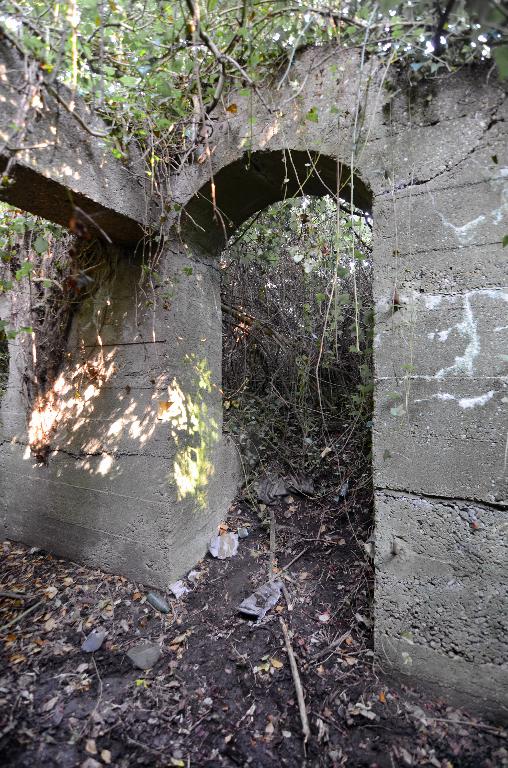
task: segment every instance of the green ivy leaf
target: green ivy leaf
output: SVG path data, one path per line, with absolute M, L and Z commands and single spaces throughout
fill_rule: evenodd
M 16 271 L 15 276 L 17 281 L 18 281 L 29 275 L 32 271 L 34 266 L 31 262 L 25 261 L 20 268 Z
M 42 236 L 38 236 L 34 242 L 33 247 L 37 254 L 41 255 L 47 252 L 49 245 L 47 239 Z

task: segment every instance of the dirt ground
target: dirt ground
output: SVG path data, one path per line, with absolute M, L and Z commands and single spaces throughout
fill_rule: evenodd
M 276 504 L 277 564 L 284 577 L 285 591 L 276 607 L 258 624 L 240 617 L 237 604 L 268 578 L 270 563 L 269 530 L 243 500 L 234 505 L 228 524 L 231 531 L 247 525 L 250 536 L 240 541 L 238 555 L 222 562 L 207 556 L 197 567 L 200 576 L 191 591 L 179 600 L 165 594 L 171 612 L 162 615 L 145 601 L 148 590 L 121 577 L 91 570 L 12 542 L 4 542 L 0 574 L 0 590 L 26 593 L 26 600 L 1 599 L 0 636 L 3 645 L 0 672 L 0 765 L 21 768 L 126 766 L 184 767 L 255 766 L 343 766 L 393 768 L 400 766 L 434 766 L 438 768 L 497 768 L 508 765 L 506 734 L 501 729 L 408 688 L 385 681 L 372 653 L 371 621 L 372 571 L 361 544 L 368 536 L 370 499 L 360 493 L 345 499 L 332 498 L 318 502 L 295 496 Z M 305 749 L 294 681 L 280 619 L 288 625 L 304 691 L 311 735 Z M 163 652 L 151 671 L 135 670 L 125 652 L 144 639 L 159 643 Z M 108 635 L 99 651 L 85 654 L 80 645 L 92 629 L 105 629 Z M 329 646 L 340 637 L 342 641 L 336 649 Z

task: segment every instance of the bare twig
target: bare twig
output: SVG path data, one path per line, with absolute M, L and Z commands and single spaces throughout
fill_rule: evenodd
M 29 614 L 38 608 L 42 604 L 43 600 L 39 600 L 39 601 L 24 611 L 16 617 L 4 625 L 0 629 L 0 634 L 2 634 L 10 627 L 18 623 Z
M 276 525 L 275 512 L 273 508 L 270 508 L 270 567 L 269 580 L 272 581 L 274 580 L 276 569 Z
M 455 0 L 449 0 L 444 10 L 440 14 L 438 22 L 432 41 L 435 56 L 439 56 L 443 48 L 443 44 L 441 42 L 441 37 L 449 18 L 451 12 L 455 4 Z
M 336 650 L 346 639 L 350 635 L 350 631 L 348 630 L 336 640 L 331 643 L 323 650 L 315 654 L 311 658 L 311 663 L 319 660 L 334 650 Z
M 78 123 L 88 134 L 95 138 L 106 138 L 110 135 L 110 131 L 97 131 L 89 127 L 86 123 L 69 103 L 59 94 L 57 89 L 47 83 L 45 83 L 46 88 L 53 97 Z
M 229 64 L 239 72 L 241 76 L 250 87 L 252 87 L 256 94 L 267 111 L 271 114 L 271 109 L 255 84 L 243 67 L 231 56 L 222 52 L 203 29 L 198 17 L 199 15 L 193 0 L 186 0 L 187 6 L 196 25 L 196 31 L 201 41 L 205 45 L 215 58 L 221 65 Z
M 310 737 L 310 729 L 304 697 L 303 689 L 294 652 L 292 647 L 288 628 L 284 620 L 280 617 L 280 622 L 284 637 L 289 659 L 294 684 L 297 697 L 302 728 L 302 732 L 304 737 L 304 748 Z
M 5 591 L 1 590 L 0 593 L 0 598 L 14 599 L 19 600 L 23 600 L 32 599 L 33 595 L 22 593 L 10 591 Z
M 309 547 L 308 547 L 303 550 L 291 560 L 288 564 L 284 566 L 282 570 L 287 570 L 299 559 L 308 551 Z

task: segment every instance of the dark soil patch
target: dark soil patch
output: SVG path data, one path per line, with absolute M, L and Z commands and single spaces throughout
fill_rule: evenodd
M 320 502 L 294 498 L 276 505 L 278 568 L 295 561 L 285 572 L 286 595 L 259 625 L 240 618 L 237 604 L 267 579 L 270 565 L 269 533 L 243 501 L 235 505 L 229 523 L 231 530 L 246 523 L 251 531 L 234 559 L 219 562 L 207 556 L 197 567 L 200 576 L 194 589 L 180 601 L 167 596 L 172 611 L 164 617 L 145 602 L 147 590 L 124 579 L 88 569 L 6 541 L 0 573 L 0 588 L 32 595 L 24 602 L 3 598 L 0 626 L 20 617 L 1 633 L 3 645 L 0 685 L 0 765 L 18 768 L 96 766 L 209 766 L 346 766 L 381 768 L 404 766 L 434 766 L 438 768 L 497 768 L 508 765 L 503 731 L 410 689 L 385 683 L 373 657 L 369 609 L 373 576 L 360 543 L 368 537 L 367 499 Z M 289 624 L 303 683 L 312 732 L 305 761 L 295 689 L 279 619 Z M 163 653 L 150 672 L 135 671 L 124 652 L 144 638 L 161 644 Z M 95 627 L 109 632 L 101 649 L 92 655 L 80 651 L 81 641 Z M 339 649 L 326 651 L 332 642 L 343 635 Z M 23 617 L 22 612 L 34 605 L 38 606 Z

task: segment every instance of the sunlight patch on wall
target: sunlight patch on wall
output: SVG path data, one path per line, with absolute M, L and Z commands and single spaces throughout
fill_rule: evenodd
M 173 470 L 169 478 L 176 485 L 178 501 L 192 496 L 201 510 L 207 507 L 207 490 L 208 482 L 214 471 L 213 458 L 213 450 L 220 437 L 220 430 L 216 419 L 211 416 L 208 405 L 205 400 L 205 393 L 212 392 L 211 372 L 206 359 L 199 360 L 195 355 L 185 357 L 185 362 L 192 367 L 194 381 L 191 388 L 193 392 L 185 391 L 175 377 L 168 387 L 168 406 L 165 410 L 163 418 L 171 424 L 170 433 L 177 449 L 173 465 Z

